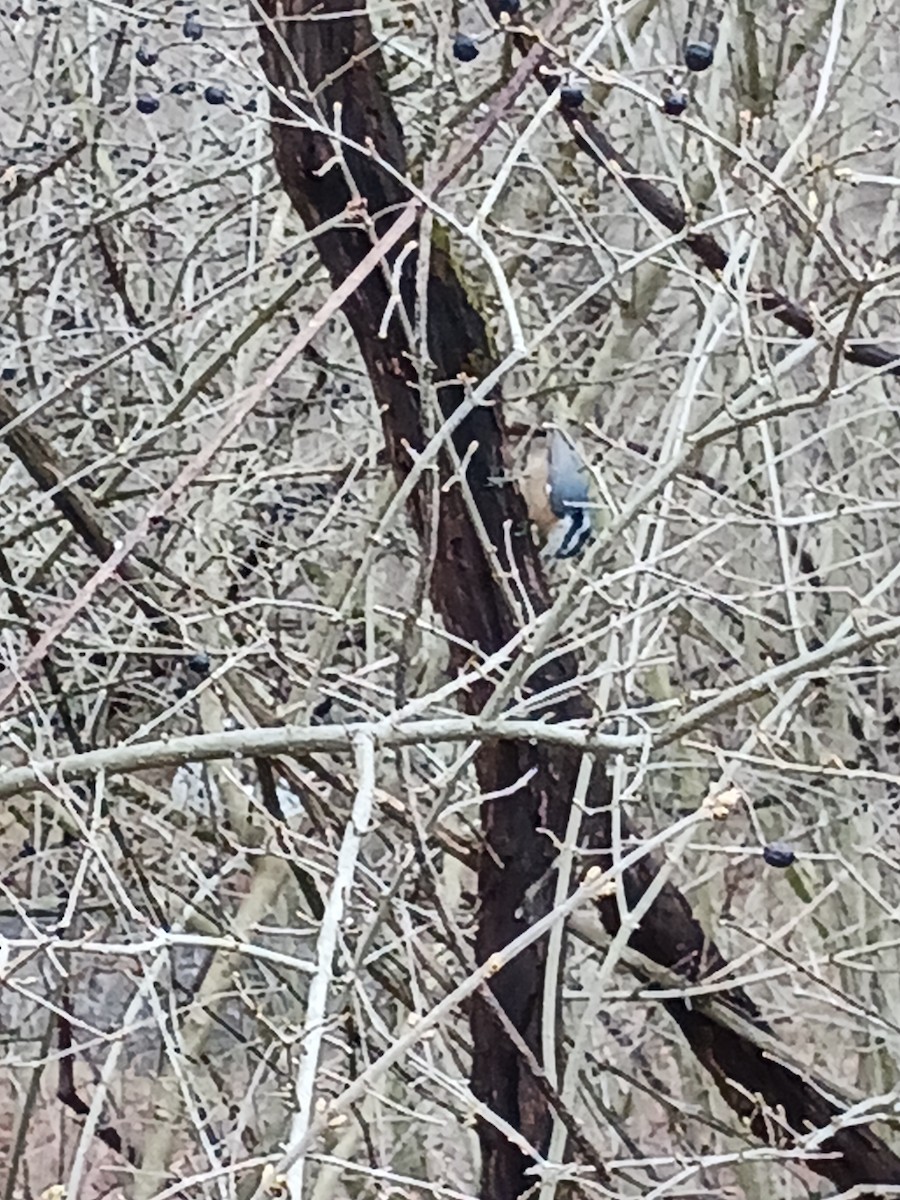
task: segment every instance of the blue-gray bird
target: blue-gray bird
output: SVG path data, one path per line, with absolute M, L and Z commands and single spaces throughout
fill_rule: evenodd
M 545 540 L 544 553 L 547 557 L 572 558 L 582 552 L 593 531 L 590 511 L 590 474 L 584 461 L 567 436 L 556 428 L 533 436 L 529 444 L 527 464 L 520 485 L 531 518 Z

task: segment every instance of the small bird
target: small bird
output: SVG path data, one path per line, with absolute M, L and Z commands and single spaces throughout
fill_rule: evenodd
M 588 468 L 569 438 L 558 429 L 536 433 L 530 440 L 526 465 L 520 481 L 520 487 L 532 521 L 545 540 L 543 555 L 559 559 L 573 557 L 581 553 L 593 532 L 589 503 L 590 479 Z

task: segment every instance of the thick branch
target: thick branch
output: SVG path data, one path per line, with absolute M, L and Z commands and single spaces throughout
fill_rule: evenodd
M 45 761 L 35 760 L 27 766 L 0 770 L 0 799 L 39 788 L 60 778 L 83 778 L 102 772 L 108 776 L 118 776 L 153 767 L 182 765 L 192 762 L 210 762 L 247 754 L 259 759 L 284 754 L 348 751 L 355 736 L 366 732 L 378 746 L 407 746 L 462 742 L 529 741 L 599 753 L 637 753 L 645 741 L 643 737 L 610 735 L 536 721 L 481 720 L 473 717 L 397 722 L 389 717 L 381 722 L 239 729 L 117 745 Z

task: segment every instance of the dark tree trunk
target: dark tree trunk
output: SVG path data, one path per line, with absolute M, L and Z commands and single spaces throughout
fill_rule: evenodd
M 508 789 L 533 769 L 537 772 L 515 798 L 484 803 L 482 817 L 485 845 L 479 872 L 480 909 L 475 953 L 480 963 L 526 928 L 519 911 L 528 888 L 546 875 L 556 853 L 543 828 L 563 837 L 577 762 L 567 758 L 561 765 L 550 751 L 517 743 L 497 744 L 481 750 L 476 761 L 479 781 L 486 793 Z M 373 53 L 369 23 L 362 13 L 356 18 L 281 28 L 311 91 L 337 68 L 337 82 L 318 94 L 324 120 L 332 122 L 334 102 L 340 101 L 343 134 L 363 146 L 369 138 L 378 153 L 401 174 L 407 170 L 401 134 L 389 102 L 380 55 Z M 459 485 L 441 493 L 439 514 L 427 512 L 432 492 L 427 480 L 412 494 L 411 517 L 420 534 L 437 520 L 437 555 L 431 571 L 432 600 L 448 631 L 489 655 L 507 643 L 519 627 L 481 545 Z M 426 444 L 415 357 L 396 315 L 383 338 L 377 335 L 391 295 L 383 275 L 375 271 L 362 283 L 344 309 L 361 349 L 383 417 L 385 439 L 398 479 L 413 465 L 407 446 L 419 453 Z M 337 166 L 317 174 L 334 153 L 327 138 L 301 127 L 290 104 L 314 117 L 312 106 L 299 102 L 297 79 L 276 38 L 261 24 L 264 69 L 273 86 L 286 88 L 290 103 L 273 100 L 275 157 L 285 188 L 310 230 L 347 210 L 354 198 Z M 511 487 L 496 485 L 503 470 L 502 413 L 498 403 L 476 407 L 453 434 L 457 453 L 468 460 L 466 480 L 504 570 L 506 542 L 515 547 L 517 570 L 537 611 L 546 607 L 546 593 L 521 496 Z M 443 249 L 432 245 L 428 287 L 428 344 L 437 394 L 444 417 L 451 417 L 465 397 L 459 376 L 482 377 L 494 362 L 483 320 L 473 308 Z M 541 1148 L 550 1130 L 547 1106 L 513 1044 L 501 1034 L 487 1006 L 473 1005 L 473 1090 L 494 1111 Z M 537 945 L 510 964 L 493 980 L 494 995 L 529 1046 L 538 1050 L 544 945 Z M 385 232 L 410 196 L 409 191 L 371 158 L 344 145 L 344 155 L 375 235 Z M 518 1196 L 532 1183 L 523 1174 L 532 1163 L 490 1125 L 482 1124 L 483 1195 L 500 1198 Z M 354 214 L 344 226 L 317 235 L 317 246 L 335 285 L 345 278 L 372 247 L 370 232 Z M 538 691 L 573 675 L 574 662 L 561 657 L 530 683 Z M 413 255 L 402 283 L 407 314 L 414 320 Z M 491 692 L 486 683 L 464 695 L 469 711 L 478 712 Z M 457 644 L 454 667 L 464 669 L 470 654 Z M 445 453 L 438 464 L 443 482 L 453 471 Z
M 334 284 L 343 282 L 412 198 L 401 181 L 407 170 L 403 137 L 389 97 L 385 69 L 361 0 L 261 0 L 267 20 L 258 23 L 264 71 L 272 86 L 273 149 L 284 188 L 311 232 Z M 524 929 L 523 901 L 532 915 L 546 910 L 549 874 L 555 855 L 550 833 L 563 837 L 580 756 L 564 749 L 496 742 L 481 749 L 475 763 L 484 792 L 506 790 L 533 772 L 514 797 L 483 803 L 477 954 L 480 963 Z M 434 493 L 425 478 L 410 498 L 411 519 L 422 536 L 437 522 L 437 553 L 430 576 L 432 600 L 450 634 L 488 654 L 506 644 L 520 626 L 470 516 L 461 486 L 439 492 L 439 512 L 428 511 Z M 749 1120 L 762 1140 L 790 1145 L 792 1135 L 829 1122 L 839 1110 L 808 1080 L 763 1056 L 755 1045 L 689 1005 L 670 1001 L 666 1006 L 733 1109 Z M 362 282 L 345 307 L 383 416 L 384 435 L 397 480 L 405 478 L 427 438 L 418 363 L 396 312 L 384 338 L 378 334 L 391 295 L 383 274 L 375 271 Z M 477 407 L 452 434 L 457 454 L 468 459 L 467 483 L 502 570 L 510 568 L 505 547 L 512 546 L 516 569 L 536 613 L 546 609 L 548 596 L 518 491 L 494 482 L 503 469 L 504 433 L 499 394 L 494 404 Z M 459 375 L 482 379 L 496 363 L 484 322 L 472 305 L 439 238 L 432 243 L 427 290 L 428 347 L 442 415 L 449 419 L 465 397 Z M 550 1118 L 548 1103 L 512 1042 L 501 1034 L 487 1004 L 472 1005 L 473 1088 L 478 1097 L 540 1149 L 545 1148 Z M 724 964 L 677 889 L 668 884 L 631 939 L 631 947 L 691 980 Z M 545 947 L 539 943 L 494 976 L 493 994 L 538 1060 Z M 842 1186 L 875 1181 L 900 1183 L 900 1160 L 865 1127 L 839 1132 L 824 1148 L 840 1151 L 842 1158 L 815 1160 L 813 1168 Z M 524 1173 L 531 1161 L 486 1123 L 481 1123 L 482 1195 L 490 1200 L 512 1200 L 534 1185 Z M 586 845 L 599 852 L 609 847 L 608 783 L 600 772 L 589 800 L 596 814 L 585 826 Z M 535 693 L 574 676 L 576 663 L 562 655 L 528 681 Z M 655 872 L 646 859 L 625 879 L 627 899 L 633 906 Z M 405 258 L 401 289 L 406 312 L 414 323 L 414 253 Z M 324 128 L 332 128 L 339 103 L 343 164 L 325 168 L 335 153 Z M 487 682 L 464 695 L 469 712 L 479 712 L 491 693 Z M 736 988 L 728 1002 L 751 1021 L 757 1017 L 752 1001 Z M 560 720 L 587 715 L 578 699 L 553 706 Z M 618 928 L 617 907 L 608 901 L 600 911 L 609 930 Z M 315 7 L 319 19 L 313 22 L 278 20 L 278 14 L 294 18 Z M 765 1114 L 780 1105 L 787 1116 L 786 1131 Z M 442 482 L 453 474 L 447 453 L 438 460 Z M 467 655 L 456 646 L 454 668 L 463 669 Z M 372 148 L 390 170 L 353 145 Z M 321 20 L 328 10 L 341 14 L 332 21 Z M 326 227 L 345 213 L 345 223 Z

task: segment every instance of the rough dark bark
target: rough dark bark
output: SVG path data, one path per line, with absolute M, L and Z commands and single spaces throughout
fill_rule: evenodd
M 342 133 L 359 146 L 371 145 L 401 179 L 407 169 L 403 139 L 388 93 L 385 69 L 361 1 L 262 0 L 267 20 L 259 23 L 263 67 L 273 90 L 273 145 L 281 182 L 310 231 L 346 212 L 346 224 L 319 232 L 316 243 L 334 284 L 343 282 L 410 197 L 401 181 L 369 155 L 342 144 L 344 164 L 365 204 L 366 223 L 341 167 L 322 170 L 334 154 L 328 137 L 308 125 L 333 127 L 335 105 L 340 103 Z M 545 879 L 555 854 L 544 829 L 562 835 L 579 760 L 577 753 L 508 742 L 484 747 L 475 761 L 483 790 L 509 789 L 529 771 L 535 773 L 514 798 L 484 803 L 477 958 L 481 961 L 521 932 L 525 918 L 519 913 L 529 890 Z M 449 631 L 487 654 L 507 643 L 517 623 L 479 541 L 460 486 L 441 491 L 439 513 L 429 513 L 431 487 L 417 487 L 409 506 L 413 523 L 423 534 L 437 520 L 437 554 L 431 575 L 432 601 Z M 727 1101 L 769 1142 L 783 1138 L 762 1110 L 781 1105 L 798 1134 L 828 1122 L 838 1111 L 800 1074 L 764 1059 L 756 1046 L 683 1003 L 666 1004 L 700 1061 L 710 1070 Z M 376 272 L 367 277 L 345 307 L 381 409 L 387 448 L 398 478 L 405 477 L 426 440 L 416 358 L 395 315 L 384 338 L 377 336 L 390 295 L 384 277 Z M 467 480 L 482 523 L 505 570 L 508 525 L 516 568 L 538 613 L 546 607 L 547 592 L 530 538 L 523 503 L 516 490 L 491 482 L 502 471 L 504 429 L 498 404 L 477 409 L 455 430 L 457 454 L 468 457 Z M 464 397 L 459 373 L 482 378 L 495 362 L 486 331 L 440 242 L 434 241 L 427 288 L 429 349 L 441 411 L 450 417 Z M 540 1148 L 546 1143 L 549 1108 L 512 1042 L 501 1039 L 487 1005 L 472 1005 L 473 1087 L 478 1096 Z M 631 940 L 632 947 L 692 980 L 724 965 L 678 890 L 668 885 Z M 493 993 L 532 1053 L 538 1050 L 544 947 L 539 944 L 494 977 Z M 842 1159 L 815 1161 L 814 1168 L 839 1183 L 900 1182 L 900 1160 L 867 1130 L 840 1133 L 826 1148 L 842 1152 Z M 520 1196 L 533 1185 L 526 1158 L 488 1125 L 481 1126 L 483 1196 L 498 1200 Z M 586 832 L 593 848 L 609 846 L 607 781 L 600 774 L 590 801 L 598 811 Z M 536 692 L 574 675 L 575 663 L 563 655 L 528 683 Z M 629 904 L 640 898 L 655 869 L 645 860 L 625 880 Z M 414 255 L 408 256 L 403 277 L 403 301 L 412 320 Z M 279 16 L 298 17 L 315 6 L 319 17 L 329 10 L 342 14 L 333 21 L 280 21 Z M 750 998 L 736 989 L 729 1002 L 751 1020 L 758 1016 Z M 465 696 L 469 711 L 479 711 L 490 694 L 486 683 Z M 554 707 L 560 718 L 585 715 L 578 699 Z M 600 907 L 607 929 L 618 927 L 615 904 Z M 449 479 L 453 468 L 446 454 L 438 462 L 442 481 Z M 539 892 L 529 911 L 539 911 L 546 896 Z M 463 667 L 464 653 L 457 648 L 455 667 Z M 758 1108 L 744 1093 L 760 1097 Z
M 516 799 L 484 804 L 483 827 L 487 851 L 482 854 L 479 875 L 480 916 L 475 953 L 481 962 L 523 930 L 524 919 L 517 915 L 528 887 L 545 876 L 555 853 L 543 827 L 562 837 L 574 776 L 569 760 L 561 773 L 551 753 L 519 744 L 497 745 L 478 755 L 479 782 L 486 792 L 507 789 L 534 767 L 538 773 Z M 328 121 L 337 100 L 341 100 L 343 133 L 361 145 L 370 137 L 377 151 L 402 174 L 406 168 L 402 137 L 389 102 L 380 55 L 369 53 L 372 32 L 364 15 L 306 27 L 301 36 L 292 24 L 281 29 L 312 91 L 337 67 L 351 64 L 318 96 Z M 432 573 L 432 598 L 448 630 L 488 654 L 501 648 L 518 628 L 479 541 L 460 486 L 441 494 L 436 562 Z M 426 443 L 416 367 L 399 319 L 393 319 L 384 339 L 377 335 L 390 296 L 382 274 L 370 274 L 345 308 L 382 409 L 386 444 L 397 475 L 405 476 L 413 463 L 406 446 L 420 452 Z M 513 488 L 495 484 L 502 471 L 503 428 L 500 408 L 480 406 L 461 424 L 454 437 L 457 453 L 468 456 L 467 481 L 490 539 L 506 568 L 504 523 L 509 521 L 517 568 L 538 611 L 546 607 L 547 597 L 521 498 Z M 434 380 L 442 413 L 449 417 L 465 397 L 458 376 L 482 377 L 491 364 L 491 351 L 483 321 L 473 309 L 443 248 L 433 245 L 428 286 L 428 330 Z M 495 1021 L 485 1005 L 472 1007 L 474 1065 L 473 1086 L 477 1095 L 539 1147 L 545 1142 L 549 1125 L 548 1105 L 512 1043 L 498 1035 Z M 315 174 L 333 155 L 328 139 L 299 126 L 289 104 L 273 103 L 275 157 L 285 188 L 309 229 L 346 210 L 353 199 L 340 169 Z M 538 1046 L 543 945 L 521 956 L 494 979 L 494 994 L 531 1049 Z M 343 152 L 376 234 L 384 232 L 410 193 L 371 158 L 345 147 Z M 498 1198 L 519 1195 L 528 1185 L 524 1172 L 531 1162 L 486 1124 L 481 1127 L 484 1194 Z M 369 231 L 353 216 L 344 227 L 319 234 L 317 245 L 335 284 L 346 277 L 372 245 Z M 299 102 L 297 80 L 275 37 L 260 25 L 265 72 L 276 88 L 283 86 L 297 106 L 312 115 L 310 106 Z M 431 489 L 427 484 L 414 493 L 410 514 L 420 533 L 428 526 Z M 574 663 L 561 658 L 531 683 L 539 690 L 572 675 Z M 469 711 L 480 711 L 490 692 L 486 684 L 466 695 Z M 408 313 L 413 314 L 412 273 L 404 273 L 403 290 Z M 453 472 L 446 454 L 439 466 L 443 481 Z M 456 648 L 457 668 L 465 666 L 466 651 Z

